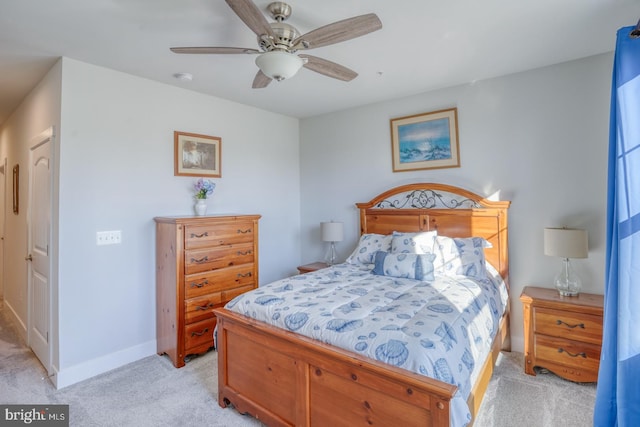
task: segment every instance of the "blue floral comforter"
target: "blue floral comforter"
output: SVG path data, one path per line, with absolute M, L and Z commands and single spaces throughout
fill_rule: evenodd
M 495 270 L 489 266 L 490 279 L 480 281 L 463 276 L 437 276 L 430 282 L 371 274 L 371 266 L 345 264 L 280 280 L 239 296 L 228 303 L 225 308 L 257 320 L 319 340 L 365 356 L 455 385 L 459 388 L 451 406 L 451 426 L 465 426 L 471 417 L 466 401 L 479 370 L 489 351 L 508 297 L 505 284 Z

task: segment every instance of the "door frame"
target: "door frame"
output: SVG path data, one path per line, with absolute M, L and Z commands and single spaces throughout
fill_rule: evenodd
M 7 214 L 6 209 L 7 204 L 6 201 L 7 188 L 6 187 L 7 179 L 6 179 L 8 159 L 4 156 L 1 167 L 0 179 L 2 182 L 0 186 L 0 209 L 2 217 L 0 223 L 0 299 L 4 299 L 5 283 L 5 268 L 6 264 L 5 260 L 6 248 L 5 241 L 6 219 Z
M 53 365 L 53 348 L 54 336 L 57 332 L 52 329 L 53 321 L 53 251 L 55 246 L 52 244 L 53 240 L 53 199 L 54 163 L 53 158 L 54 154 L 55 132 L 54 126 L 52 126 L 31 139 L 29 146 L 28 190 L 28 205 L 26 214 L 27 228 L 27 249 L 30 251 L 32 243 L 32 202 L 33 191 L 32 172 L 31 167 L 33 150 L 42 144 L 49 143 L 49 172 L 50 176 L 49 183 L 49 220 L 50 226 L 48 232 L 49 245 L 48 280 L 49 282 L 47 300 L 48 310 L 47 323 L 48 321 L 47 354 L 47 363 L 43 365 L 47 372 L 47 376 L 51 376 L 54 372 Z M 27 314 L 27 342 L 30 348 L 32 343 L 32 325 L 33 319 L 32 306 L 33 302 L 32 275 L 32 267 L 30 263 L 28 267 L 27 286 L 27 296 L 28 303 Z

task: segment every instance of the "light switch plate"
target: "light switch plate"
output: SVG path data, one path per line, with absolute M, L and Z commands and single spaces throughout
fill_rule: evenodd
M 120 244 L 122 239 L 121 230 L 116 230 L 114 231 L 100 231 L 96 233 L 96 245 L 103 245 Z

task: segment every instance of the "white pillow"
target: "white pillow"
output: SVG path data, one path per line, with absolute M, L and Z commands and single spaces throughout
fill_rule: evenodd
M 410 233 L 403 233 L 394 231 L 392 235 L 391 246 L 391 253 L 405 253 L 420 254 L 433 253 L 434 251 L 435 238 L 437 235 L 437 231 L 433 231 Z
M 377 251 L 374 256 L 374 260 L 375 264 L 372 273 L 378 275 L 397 277 L 428 281 L 434 281 L 434 267 L 433 262 L 435 258 L 435 254 L 390 253 L 381 251 Z
M 481 280 L 487 278 L 484 248 L 488 248 L 492 247 L 491 243 L 480 237 L 458 238 L 452 238 L 444 236 L 437 236 L 435 239 L 435 251 L 436 257 L 434 264 L 436 273 L 446 275 L 463 275 Z
M 382 251 L 386 252 L 390 251 L 392 235 L 370 234 L 363 234 L 360 238 L 357 246 L 350 256 L 346 259 L 345 263 L 356 264 L 374 264 L 374 254 L 378 251 Z

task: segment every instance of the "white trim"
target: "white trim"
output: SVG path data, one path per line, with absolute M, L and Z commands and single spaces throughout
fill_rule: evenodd
M 2 222 L 0 225 L 0 235 L 2 240 L 0 242 L 1 247 L 0 255 L 2 258 L 0 264 L 0 299 L 4 299 L 5 282 L 6 274 L 6 249 L 5 242 L 7 209 L 7 172 L 8 158 L 5 156 L 2 163 L 0 173 L 2 176 L 2 188 L 0 189 L 2 200 L 1 206 L 2 208 Z
M 8 300 L 5 299 L 3 303 L 5 309 L 13 323 L 17 330 L 21 338 L 26 342 L 27 340 L 27 325 L 23 321 L 18 315 L 16 311 Z
M 152 340 L 141 344 L 96 358 L 55 372 L 51 379 L 57 389 L 60 389 L 109 371 L 152 355 L 156 355 L 156 340 Z

